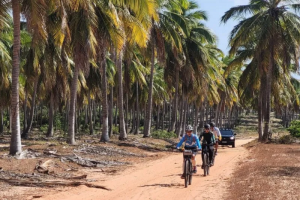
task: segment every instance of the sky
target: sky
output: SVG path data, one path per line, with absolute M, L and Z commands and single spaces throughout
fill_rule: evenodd
M 249 0 L 193 0 L 197 2 L 200 7 L 200 10 L 206 11 L 206 12 L 208 16 L 208 21 L 206 22 L 205 23 L 207 27 L 211 29 L 213 33 L 217 35 L 218 39 L 218 47 L 227 55 L 229 50 L 228 45 L 230 32 L 233 28 L 238 22 L 239 21 L 230 20 L 225 24 L 219 22 L 221 18 L 224 14 L 227 11 L 232 7 L 240 5 L 244 5 L 249 3 Z
M 221 18 L 225 13 L 227 11 L 231 8 L 235 6 L 241 5 L 245 5 L 249 3 L 249 0 L 195 0 L 198 4 L 201 10 L 206 11 L 206 12 L 208 16 L 208 21 L 204 23 L 210 29 L 211 29 L 214 34 L 217 35 L 218 41 L 218 48 L 219 48 L 223 51 L 225 55 L 228 55 L 229 48 L 228 46 L 230 33 L 233 28 L 238 22 L 237 20 L 229 20 L 226 24 L 222 23 L 220 23 Z M 292 76 L 297 79 L 300 80 L 300 75 L 292 73 Z

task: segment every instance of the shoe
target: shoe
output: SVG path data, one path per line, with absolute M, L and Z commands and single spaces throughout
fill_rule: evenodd
M 210 165 L 211 166 L 213 166 L 215 164 L 211 162 Z
M 182 174 L 181 177 L 181 179 L 185 179 L 185 174 Z
M 197 172 L 197 168 L 195 166 L 192 172 L 194 174 L 198 173 Z
M 201 169 L 204 169 L 204 165 L 201 165 Z
M 216 155 L 218 155 L 217 151 L 215 154 Z

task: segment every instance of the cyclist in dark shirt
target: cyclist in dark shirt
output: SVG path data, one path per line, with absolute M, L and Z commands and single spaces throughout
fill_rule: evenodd
M 202 141 L 201 147 L 202 145 L 202 151 L 206 145 L 208 148 L 209 153 L 210 165 L 213 166 L 213 153 L 214 149 L 213 145 L 215 144 L 215 139 L 214 135 L 210 130 L 210 125 L 208 124 L 207 123 L 204 127 L 204 132 L 200 134 L 199 140 Z M 202 163 L 203 163 L 203 150 L 202 152 Z M 202 168 L 203 168 L 203 164 L 202 164 Z

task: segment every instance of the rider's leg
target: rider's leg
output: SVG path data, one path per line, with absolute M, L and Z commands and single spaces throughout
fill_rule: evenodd
M 218 140 L 215 145 L 215 152 L 217 156 L 218 143 Z
M 191 160 L 193 169 L 193 172 L 196 173 L 197 172 L 196 163 L 196 155 L 193 155 Z

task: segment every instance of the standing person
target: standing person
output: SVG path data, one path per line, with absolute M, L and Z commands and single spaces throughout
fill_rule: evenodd
M 214 122 L 212 122 L 210 123 L 210 127 L 211 133 L 212 131 L 214 135 L 216 140 L 215 145 L 215 155 L 217 155 L 218 144 L 222 139 L 222 137 L 220 131 L 218 127 L 216 127 Z
M 210 130 L 210 126 L 211 125 L 207 124 L 205 125 L 204 126 L 204 132 L 200 134 L 199 140 L 202 141 L 202 147 L 203 149 L 206 145 L 208 147 L 209 157 L 210 162 L 210 166 L 212 166 L 214 165 L 213 158 L 213 154 L 214 150 L 213 146 L 215 143 L 215 139 L 214 135 Z M 204 167 L 203 164 L 203 150 L 202 153 L 202 168 Z
M 191 150 L 193 151 L 193 155 L 191 160 L 192 162 L 193 169 L 193 173 L 197 173 L 196 162 L 196 157 L 195 159 L 198 150 L 201 150 L 201 146 L 198 138 L 197 135 L 193 134 L 192 135 L 193 127 L 190 125 L 189 124 L 186 128 L 186 134 L 185 134 L 177 145 L 176 148 L 179 149 L 182 145 L 184 141 L 185 143 L 185 147 L 183 148 L 187 150 Z M 182 178 L 184 179 L 185 178 L 185 174 L 183 173 L 181 177 Z M 183 172 L 184 170 L 184 162 L 183 164 Z

